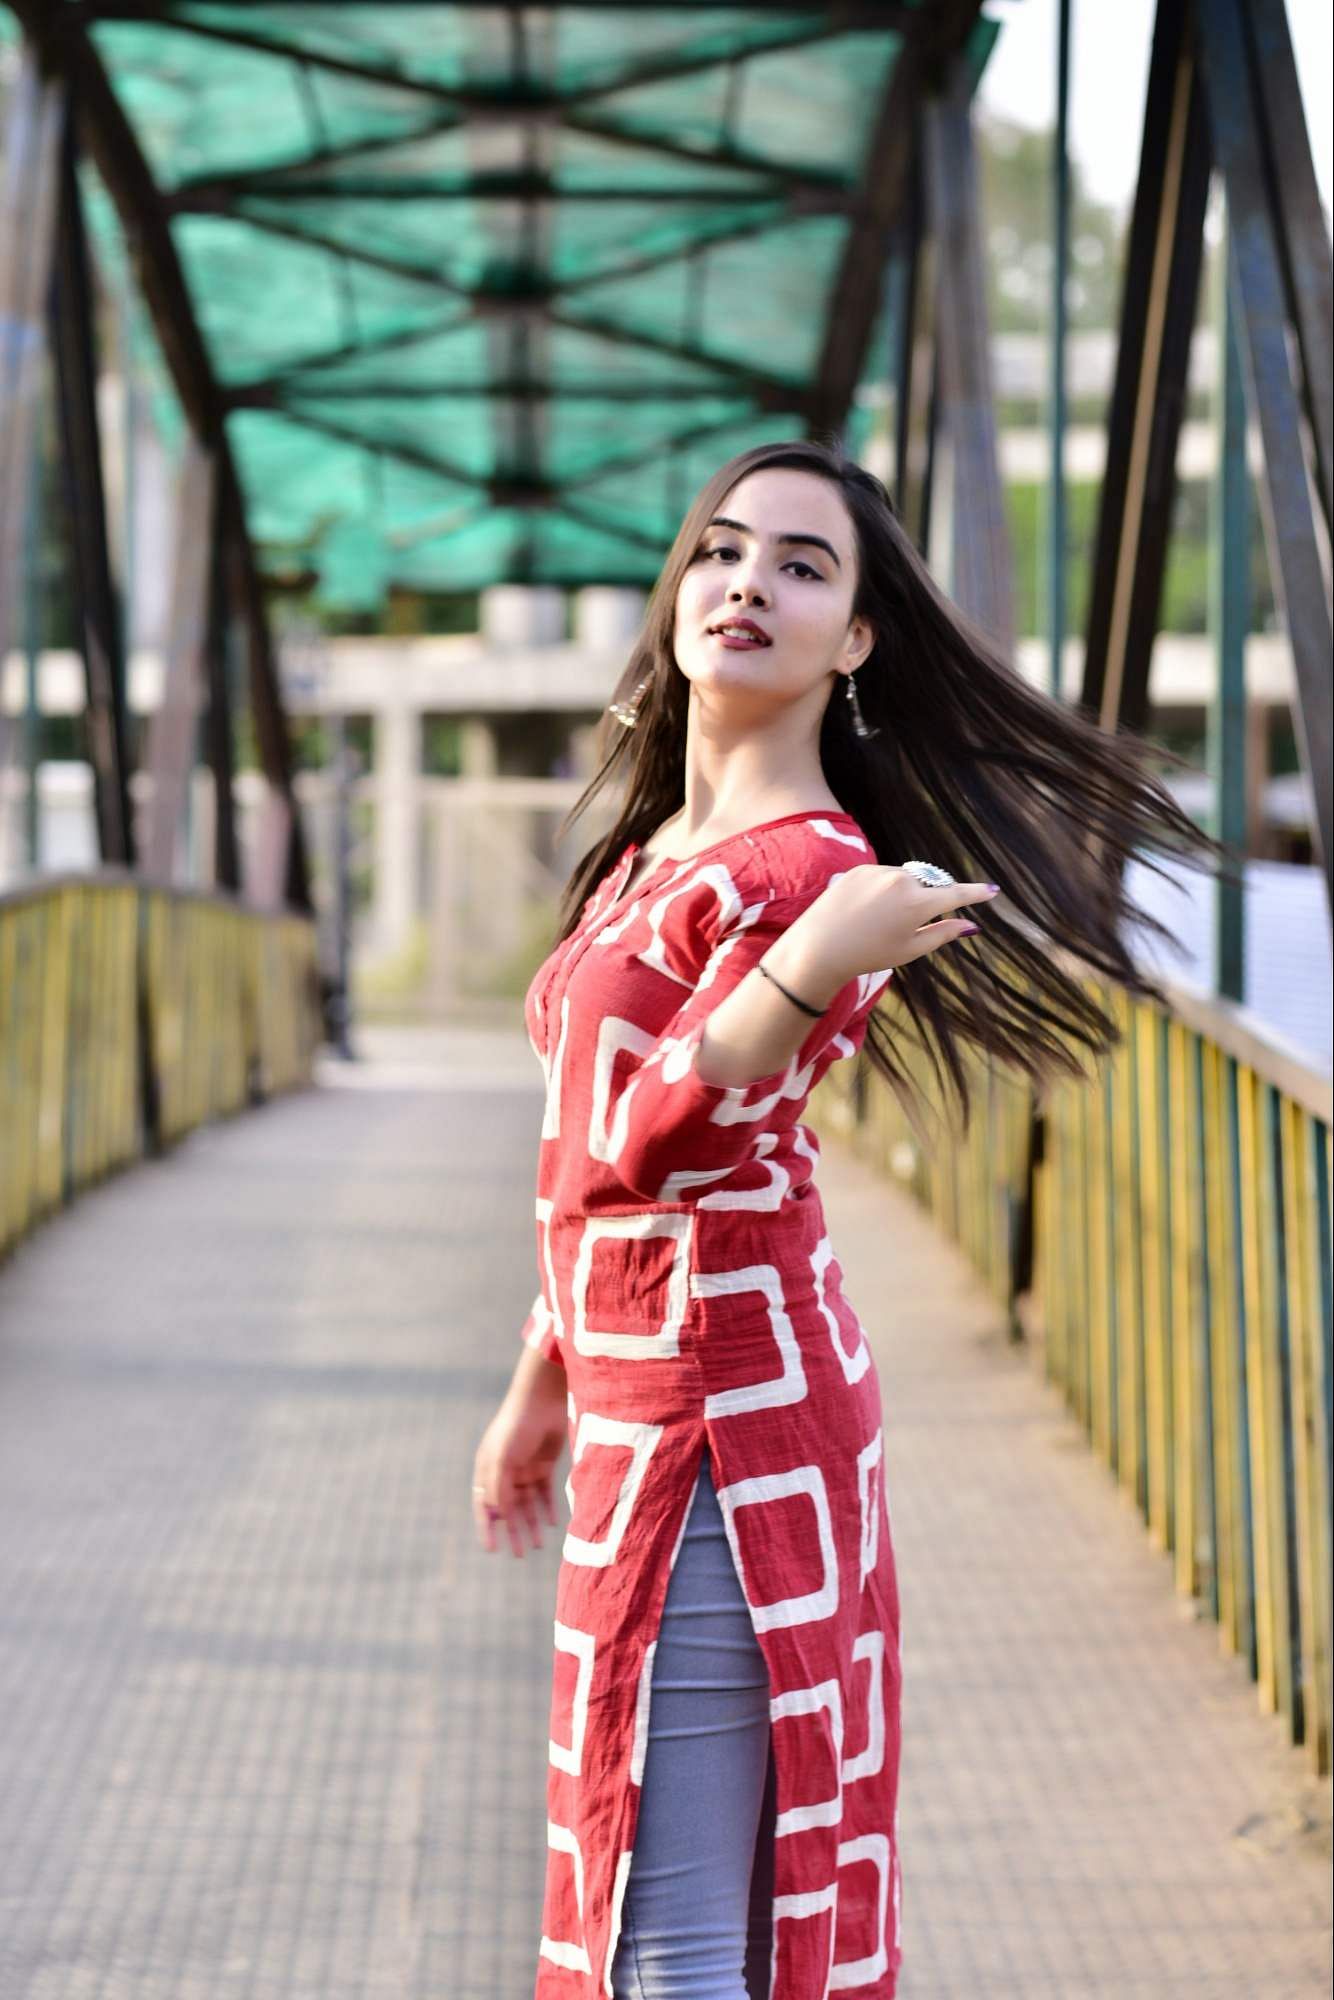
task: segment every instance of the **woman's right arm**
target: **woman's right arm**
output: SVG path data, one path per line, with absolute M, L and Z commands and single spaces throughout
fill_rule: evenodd
M 535 1346 L 523 1343 L 507 1391 L 478 1444 L 473 1467 L 473 1513 L 482 1547 L 492 1552 L 496 1547 L 496 1521 L 503 1520 L 514 1555 L 523 1556 L 525 1532 L 535 1548 L 542 1544 L 538 1503 L 550 1526 L 557 1524 L 551 1477 L 567 1438 L 568 1392 L 563 1365 L 545 1358 Z

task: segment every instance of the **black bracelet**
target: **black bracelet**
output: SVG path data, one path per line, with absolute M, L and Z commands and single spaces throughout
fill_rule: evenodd
M 795 995 L 778 980 L 762 961 L 757 961 L 758 970 L 791 1002 L 805 1013 L 814 1018 L 820 1018 L 829 1010 L 811 1007 Z

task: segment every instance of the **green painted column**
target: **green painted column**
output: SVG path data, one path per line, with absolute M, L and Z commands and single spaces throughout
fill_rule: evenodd
M 1206 762 L 1213 784 L 1209 831 L 1241 851 L 1246 839 L 1246 727 L 1245 644 L 1250 618 L 1249 559 L 1250 496 L 1246 452 L 1246 402 L 1234 302 L 1235 276 L 1230 235 L 1220 263 L 1224 268 L 1218 305 L 1221 368 L 1217 401 L 1218 462 L 1215 476 L 1210 533 L 1210 615 L 1217 668 L 1215 691 L 1206 716 Z M 1218 995 L 1244 1000 L 1244 903 L 1241 883 L 1218 882 L 1214 936 L 1214 980 Z
M 1056 71 L 1056 108 L 1052 163 L 1053 195 L 1053 273 L 1051 303 L 1050 454 L 1048 497 L 1048 600 L 1050 643 L 1050 691 L 1054 699 L 1061 699 L 1063 651 L 1067 628 L 1066 575 L 1067 536 L 1064 449 L 1066 402 L 1067 288 L 1070 232 L 1068 116 L 1072 0 L 1059 0 Z

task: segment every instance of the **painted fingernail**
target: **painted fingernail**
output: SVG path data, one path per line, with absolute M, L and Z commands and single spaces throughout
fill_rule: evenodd
M 1000 885 L 993 883 L 989 883 L 984 886 L 993 893 L 999 893 Z
M 976 933 L 980 930 L 980 926 L 973 924 L 965 924 L 961 929 L 960 935 L 966 935 Z

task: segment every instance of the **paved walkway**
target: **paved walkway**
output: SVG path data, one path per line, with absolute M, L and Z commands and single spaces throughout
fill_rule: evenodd
M 476 1549 L 467 1516 L 471 1448 L 507 1373 L 532 1288 L 531 1185 L 540 1118 L 537 1065 L 519 1034 L 373 1037 L 374 1061 L 328 1072 L 330 1086 L 191 1137 L 174 1157 L 108 1183 L 38 1234 L 0 1274 L 0 1984 L 4 2000 L 530 2000 L 539 1905 L 554 1540 L 520 1564 Z M 1329 1990 L 1329 1787 L 1313 1783 L 1210 1626 L 1185 1617 L 1140 1526 L 1024 1354 L 1004 1347 L 989 1303 L 911 1203 L 828 1145 L 819 1174 L 848 1289 L 872 1335 L 884 1387 L 890 1494 L 905 1612 L 905 2000 L 1304 2000 Z

